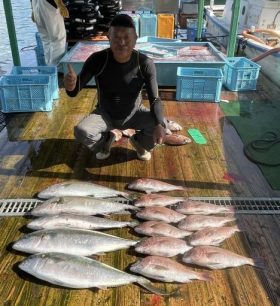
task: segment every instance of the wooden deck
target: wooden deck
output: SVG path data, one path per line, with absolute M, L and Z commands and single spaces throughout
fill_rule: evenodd
M 92 110 L 96 101 L 96 89 L 84 89 L 77 98 L 68 98 L 62 88 L 60 94 L 61 98 L 56 103 L 53 111 L 49 113 L 19 114 L 13 117 L 6 128 L 0 133 L 0 151 L 1 165 L 0 176 L 0 198 L 34 198 L 39 191 L 52 184 L 72 179 L 94 182 L 124 191 L 127 183 L 138 177 L 149 177 L 188 187 L 188 193 L 180 192 L 180 195 L 197 196 L 213 196 L 280 197 L 280 192 L 270 188 L 257 166 L 247 160 L 242 153 L 242 143 L 234 129 L 226 120 L 218 104 L 212 103 L 177 103 L 174 99 L 174 90 L 162 90 L 161 95 L 165 102 L 165 113 L 167 117 L 180 123 L 184 127 L 183 134 L 189 128 L 197 128 L 203 132 L 208 141 L 207 145 L 200 145 L 193 143 L 179 147 L 160 146 L 154 150 L 152 160 L 147 162 L 137 160 L 135 152 L 128 143 L 127 139 L 123 139 L 114 145 L 111 157 L 105 161 L 96 161 L 94 154 L 74 141 L 73 126 Z M 179 289 L 176 295 L 171 297 L 161 297 L 148 293 L 135 284 L 106 290 L 71 290 L 48 284 L 19 271 L 17 264 L 27 255 L 11 250 L 11 243 L 27 232 L 25 225 L 29 219 L 22 217 L 4 217 L 0 219 L 0 305 L 41 306 L 67 305 L 162 306 L 251 305 L 249 306 L 280 305 L 280 234 L 280 215 L 239 215 L 237 222 L 247 227 L 248 231 L 238 234 L 224 242 L 223 247 L 243 255 L 263 258 L 266 266 L 265 271 L 248 266 L 215 271 L 211 271 L 212 282 L 195 281 L 189 284 L 166 284 L 154 282 L 156 286 L 169 291 Z M 138 255 L 131 251 L 124 250 L 106 254 L 98 259 L 123 271 L 136 260 Z M 262 79 L 261 85 L 256 93 L 250 93 L 252 99 L 259 99 L 274 95 L 279 101 L 279 90 L 272 87 L 269 81 Z M 130 229 L 119 229 L 106 232 L 129 238 L 140 238 Z M 237 93 L 223 92 L 223 99 L 233 100 L 237 98 Z M 114 218 L 121 220 L 130 219 L 129 215 L 121 215 Z

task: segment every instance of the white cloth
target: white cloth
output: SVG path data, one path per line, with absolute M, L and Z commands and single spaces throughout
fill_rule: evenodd
M 32 8 L 35 22 L 43 44 L 46 65 L 57 65 L 59 61 L 64 54 L 66 50 L 66 32 L 63 18 L 60 13 L 59 9 L 52 6 L 48 1 L 44 0 L 32 0 Z

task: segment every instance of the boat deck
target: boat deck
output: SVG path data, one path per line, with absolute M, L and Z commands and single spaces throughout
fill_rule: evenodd
M 72 179 L 93 182 L 124 191 L 127 184 L 137 177 L 149 177 L 188 187 L 186 192 L 171 192 L 170 195 L 182 195 L 194 197 L 280 197 L 280 191 L 272 190 L 256 165 L 247 160 L 242 151 L 243 145 L 235 130 L 226 119 L 218 103 L 176 103 L 174 89 L 161 89 L 161 96 L 165 103 L 165 111 L 166 117 L 183 125 L 183 134 L 189 128 L 196 128 L 203 132 L 208 142 L 206 146 L 193 143 L 182 146 L 160 146 L 155 149 L 151 161 L 147 162 L 139 161 L 127 138 L 124 138 L 114 145 L 110 158 L 105 161 L 98 161 L 93 153 L 74 141 L 73 128 L 86 114 L 92 111 L 96 102 L 96 89 L 89 88 L 83 90 L 78 97 L 72 98 L 67 97 L 63 89 L 60 90 L 60 99 L 55 103 L 54 110 L 49 113 L 27 113 L 14 115 L 0 134 L 0 158 L 1 162 L 0 183 L 0 198 L 35 198 L 38 192 L 50 185 Z M 158 306 L 253 305 L 280 305 L 279 287 L 280 277 L 280 214 L 265 215 L 260 213 L 256 214 L 238 214 L 237 223 L 246 227 L 246 231 L 235 235 L 223 243 L 222 247 L 246 256 L 262 258 L 266 269 L 257 269 L 250 266 L 210 271 L 212 280 L 208 282 L 197 281 L 187 284 L 165 284 L 154 281 L 155 286 L 169 291 L 178 290 L 174 296 L 162 297 L 149 293 L 135 284 L 102 290 L 91 289 L 79 290 L 63 288 L 46 283 L 19 271 L 17 264 L 27 256 L 12 250 L 11 243 L 28 231 L 25 226 L 28 221 L 28 217 L 1 217 L 0 222 L 0 280 L 0 305 L 42 306 L 51 305 L 79 305 Z M 124 250 L 109 253 L 98 258 L 103 262 L 122 270 L 127 270 L 128 266 L 141 256 L 130 250 Z M 279 99 L 280 91 L 262 76 L 257 92 L 243 93 L 247 98 L 264 100 L 272 95 Z M 128 238 L 139 239 L 132 229 L 107 230 L 106 232 Z M 238 99 L 238 93 L 223 91 L 222 99 L 233 100 Z M 123 220 L 134 218 L 129 215 L 117 215 L 114 219 Z M 204 269 L 196 268 L 199 272 Z

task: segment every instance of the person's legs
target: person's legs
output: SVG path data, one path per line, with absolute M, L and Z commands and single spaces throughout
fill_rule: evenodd
M 100 148 L 102 154 L 101 155 L 97 153 L 97 158 L 102 157 L 98 159 L 104 159 L 110 156 L 110 150 L 111 146 L 114 141 L 114 134 L 108 132 L 112 129 L 112 128 L 110 123 L 103 118 L 100 114 L 95 114 L 95 113 L 88 116 L 81 121 L 78 125 L 74 127 L 74 135 L 77 141 L 83 144 L 87 147 L 92 151 L 97 148 Z

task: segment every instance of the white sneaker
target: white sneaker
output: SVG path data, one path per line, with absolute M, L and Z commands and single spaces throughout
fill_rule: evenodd
M 134 138 L 133 135 L 131 138 L 130 136 L 130 141 L 131 145 L 135 148 L 137 155 L 137 157 L 141 160 L 145 161 L 149 161 L 151 158 L 151 153 L 143 148 Z
M 96 154 L 96 158 L 99 160 L 103 160 L 107 159 L 110 155 L 110 152 L 104 153 L 106 152 L 99 152 Z

